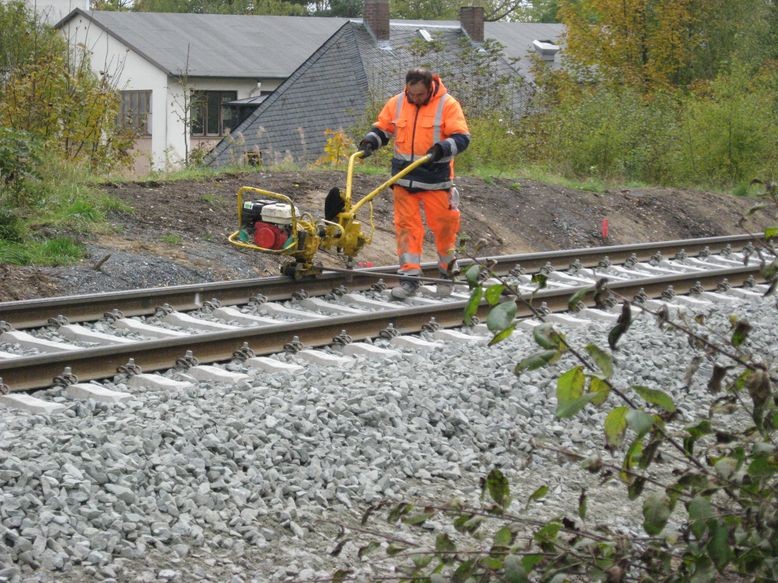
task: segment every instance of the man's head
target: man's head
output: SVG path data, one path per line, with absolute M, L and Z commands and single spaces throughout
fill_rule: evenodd
M 432 92 L 432 80 L 433 76 L 431 71 L 421 68 L 415 68 L 407 71 L 406 78 L 405 92 L 409 101 L 415 105 L 420 106 L 426 104 L 430 99 Z

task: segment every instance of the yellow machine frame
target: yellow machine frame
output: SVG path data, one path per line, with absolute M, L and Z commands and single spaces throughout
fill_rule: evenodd
M 335 249 L 344 256 L 348 267 L 353 267 L 355 257 L 364 245 L 371 243 L 374 231 L 371 206 L 371 232 L 366 236 L 362 231 L 362 225 L 355 217 L 360 208 L 373 200 L 376 196 L 419 166 L 429 161 L 429 156 L 423 156 L 383 183 L 353 205 L 352 199 L 353 172 L 356 160 L 364 156 L 363 151 L 357 151 L 349 157 L 345 192 L 340 194 L 344 206 L 332 222 L 324 219 L 315 220 L 308 214 L 297 215 L 293 202 L 288 196 L 257 188 L 245 186 L 240 188 L 237 193 L 238 230 L 228 236 L 228 242 L 238 247 L 278 255 L 293 257 L 295 261 L 283 267 L 283 274 L 299 278 L 317 273 L 312 260 L 319 248 L 327 250 Z M 262 247 L 240 240 L 244 199 L 246 192 L 282 202 L 290 206 L 291 218 L 291 236 L 284 248 L 276 250 Z

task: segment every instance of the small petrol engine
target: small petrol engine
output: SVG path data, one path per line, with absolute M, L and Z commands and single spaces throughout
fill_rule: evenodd
M 242 212 L 242 222 L 239 237 L 243 242 L 250 242 L 257 246 L 265 249 L 278 250 L 284 249 L 288 246 L 293 244 L 294 240 L 292 230 L 292 212 L 291 205 L 270 200 L 255 200 L 251 201 L 244 201 Z M 299 214 L 296 207 L 295 215 Z

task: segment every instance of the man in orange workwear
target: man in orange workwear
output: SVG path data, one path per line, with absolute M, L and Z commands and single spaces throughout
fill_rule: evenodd
M 394 155 L 392 161 L 392 175 L 396 174 L 421 156 L 428 155 L 430 160 L 412 171 L 393 185 L 394 201 L 394 221 L 400 267 L 399 272 L 405 276 L 398 287 L 393 288 L 391 294 L 394 299 L 403 300 L 415 294 L 420 284 L 422 247 L 424 232 L 421 213 L 423 208 L 427 224 L 434 235 L 441 278 L 447 278 L 455 269 L 455 247 L 460 225 L 460 213 L 458 209 L 458 194 L 453 184 L 453 158 L 468 147 L 470 140 L 469 130 L 460 103 L 448 93 L 439 76 L 425 69 L 418 68 L 407 71 L 405 90 L 387 101 L 373 126 L 358 145 L 365 158 L 394 138 Z M 450 295 L 452 284 L 439 284 L 436 291 L 439 296 Z

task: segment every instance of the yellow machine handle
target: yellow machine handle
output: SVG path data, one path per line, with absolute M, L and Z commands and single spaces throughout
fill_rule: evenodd
M 382 191 L 395 183 L 420 166 L 428 162 L 431 158 L 427 155 L 416 160 L 399 172 L 391 177 L 356 203 L 352 208 L 351 203 L 351 197 L 353 178 L 353 170 L 356 159 L 360 158 L 364 156 L 364 152 L 360 150 L 350 156 L 349 161 L 347 175 L 346 191 L 343 198 L 345 205 L 344 213 L 347 213 L 353 216 L 363 205 L 369 202 Z

